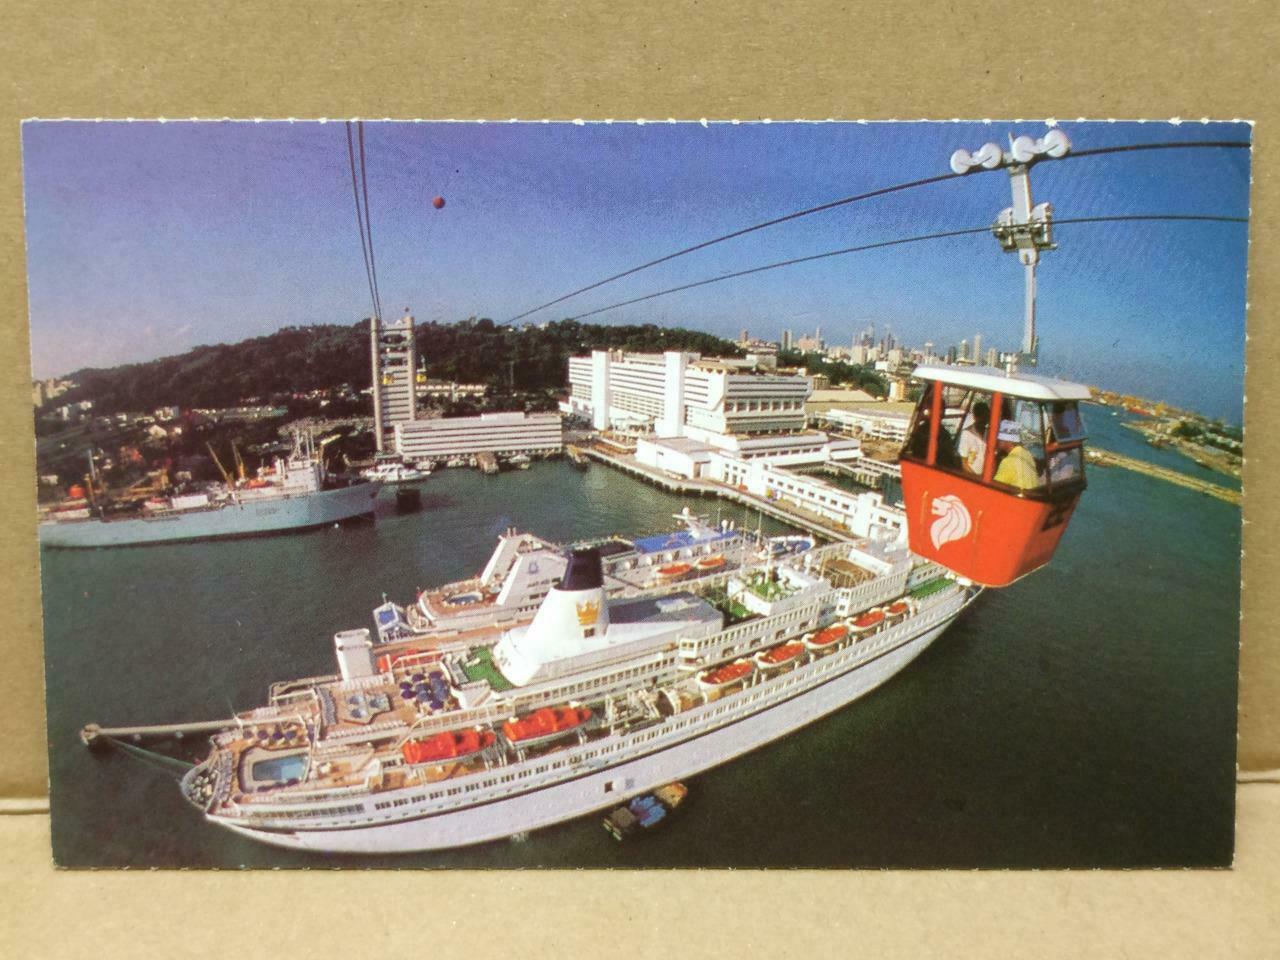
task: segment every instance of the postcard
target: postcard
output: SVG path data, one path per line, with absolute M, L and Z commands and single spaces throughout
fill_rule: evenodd
M 22 129 L 54 862 L 68 868 L 1039 868 L 1228 867 L 1233 859 L 1246 283 L 1252 127 L 1243 122 L 677 122 L 27 121 Z

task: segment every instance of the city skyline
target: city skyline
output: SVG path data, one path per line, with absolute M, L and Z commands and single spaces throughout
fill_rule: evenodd
M 1008 132 L 1042 135 L 1044 124 L 367 124 L 370 202 L 385 316 L 409 304 L 421 323 L 487 315 L 498 322 L 601 277 L 735 228 L 865 190 L 946 172 L 949 151 L 1005 139 Z M 38 378 L 176 354 L 202 343 L 232 342 L 292 325 L 355 322 L 371 313 L 354 217 L 343 127 L 341 123 L 58 123 L 24 125 L 33 374 Z M 1246 226 L 1215 223 L 1060 225 L 1039 269 L 1041 370 L 1239 421 L 1243 395 Z M 847 344 L 869 322 L 911 345 L 957 343 L 978 333 L 986 345 L 1015 350 L 1021 333 L 1022 269 L 988 234 L 824 260 L 645 302 L 592 317 L 594 323 L 662 323 L 701 329 L 732 340 L 743 327 L 769 339 L 820 326 L 828 343 Z M 1007 175 L 987 173 L 809 217 L 749 235 L 587 293 L 528 318 L 541 323 L 723 272 L 866 242 L 987 224 L 1010 202 Z M 1042 164 L 1032 174 L 1035 199 L 1053 202 L 1056 217 L 1151 213 L 1248 215 L 1248 151 L 1177 150 Z M 1079 149 L 1156 140 L 1248 140 L 1247 124 L 1071 124 L 1062 124 Z

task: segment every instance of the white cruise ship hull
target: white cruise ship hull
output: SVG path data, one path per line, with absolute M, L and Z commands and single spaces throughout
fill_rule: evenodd
M 621 800 L 672 781 L 690 777 L 763 746 L 841 708 L 884 683 L 918 657 L 955 619 L 969 600 L 958 598 L 923 625 L 918 635 L 903 640 L 872 659 L 827 679 L 816 681 L 801 692 L 727 724 L 633 759 L 613 762 L 592 772 L 587 763 L 580 775 L 520 793 L 409 819 L 344 828 L 281 829 L 252 827 L 229 817 L 211 816 L 210 820 L 258 840 L 288 848 L 337 853 L 372 854 L 438 850 L 501 839 L 616 806 Z
M 112 520 L 93 519 L 43 522 L 38 526 L 40 545 L 52 548 L 95 548 L 271 534 L 323 526 L 372 513 L 379 488 L 378 483 L 363 483 L 350 486 L 295 495 L 254 499 L 219 507 Z

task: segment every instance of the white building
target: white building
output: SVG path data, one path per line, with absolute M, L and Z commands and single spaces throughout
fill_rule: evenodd
M 558 413 L 527 413 L 516 411 L 483 414 L 473 417 L 444 418 L 399 422 L 394 425 L 395 451 L 405 460 L 416 460 L 470 456 L 485 452 L 506 456 L 518 454 L 548 454 L 561 452 L 563 445 L 562 421 Z
M 396 425 L 415 420 L 417 414 L 416 393 L 416 353 L 413 316 L 407 313 L 397 320 L 383 321 L 373 318 L 370 323 L 372 374 L 372 389 L 375 441 L 380 452 L 390 443 Z
M 822 416 L 830 426 L 844 430 L 858 429 L 863 435 L 871 438 L 905 442 L 911 414 L 903 412 L 862 409 L 849 410 L 829 409 Z
M 780 433 L 803 430 L 805 423 L 804 403 L 812 388 L 807 378 L 798 375 L 755 372 L 750 360 L 704 359 L 697 354 L 673 351 L 662 354 L 628 354 L 596 350 L 589 356 L 569 359 L 570 407 L 575 414 L 589 418 L 596 429 L 628 429 L 654 433 L 662 438 L 689 437 L 706 441 L 713 435 Z
M 851 462 L 862 458 L 861 442 L 856 439 L 831 437 L 821 431 L 805 431 L 801 433 L 755 437 L 716 437 L 729 443 L 713 444 L 689 437 L 675 438 L 643 438 L 637 442 L 635 455 L 638 462 L 649 467 L 686 478 L 721 479 L 725 471 L 722 460 L 746 462 L 760 460 L 778 466 L 804 466 L 838 461 Z

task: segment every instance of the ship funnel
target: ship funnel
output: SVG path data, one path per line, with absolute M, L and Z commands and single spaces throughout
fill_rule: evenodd
M 575 549 L 571 552 L 564 578 L 556 585 L 555 590 L 576 592 L 586 590 L 600 590 L 603 586 L 603 578 L 601 556 L 598 548 Z
M 609 626 L 609 615 L 604 593 L 601 557 L 598 549 L 591 548 L 572 551 L 564 577 L 549 591 L 528 628 L 512 630 L 494 648 L 495 661 L 508 680 L 518 686 L 528 683 L 544 672 L 546 666 L 604 647 Z

